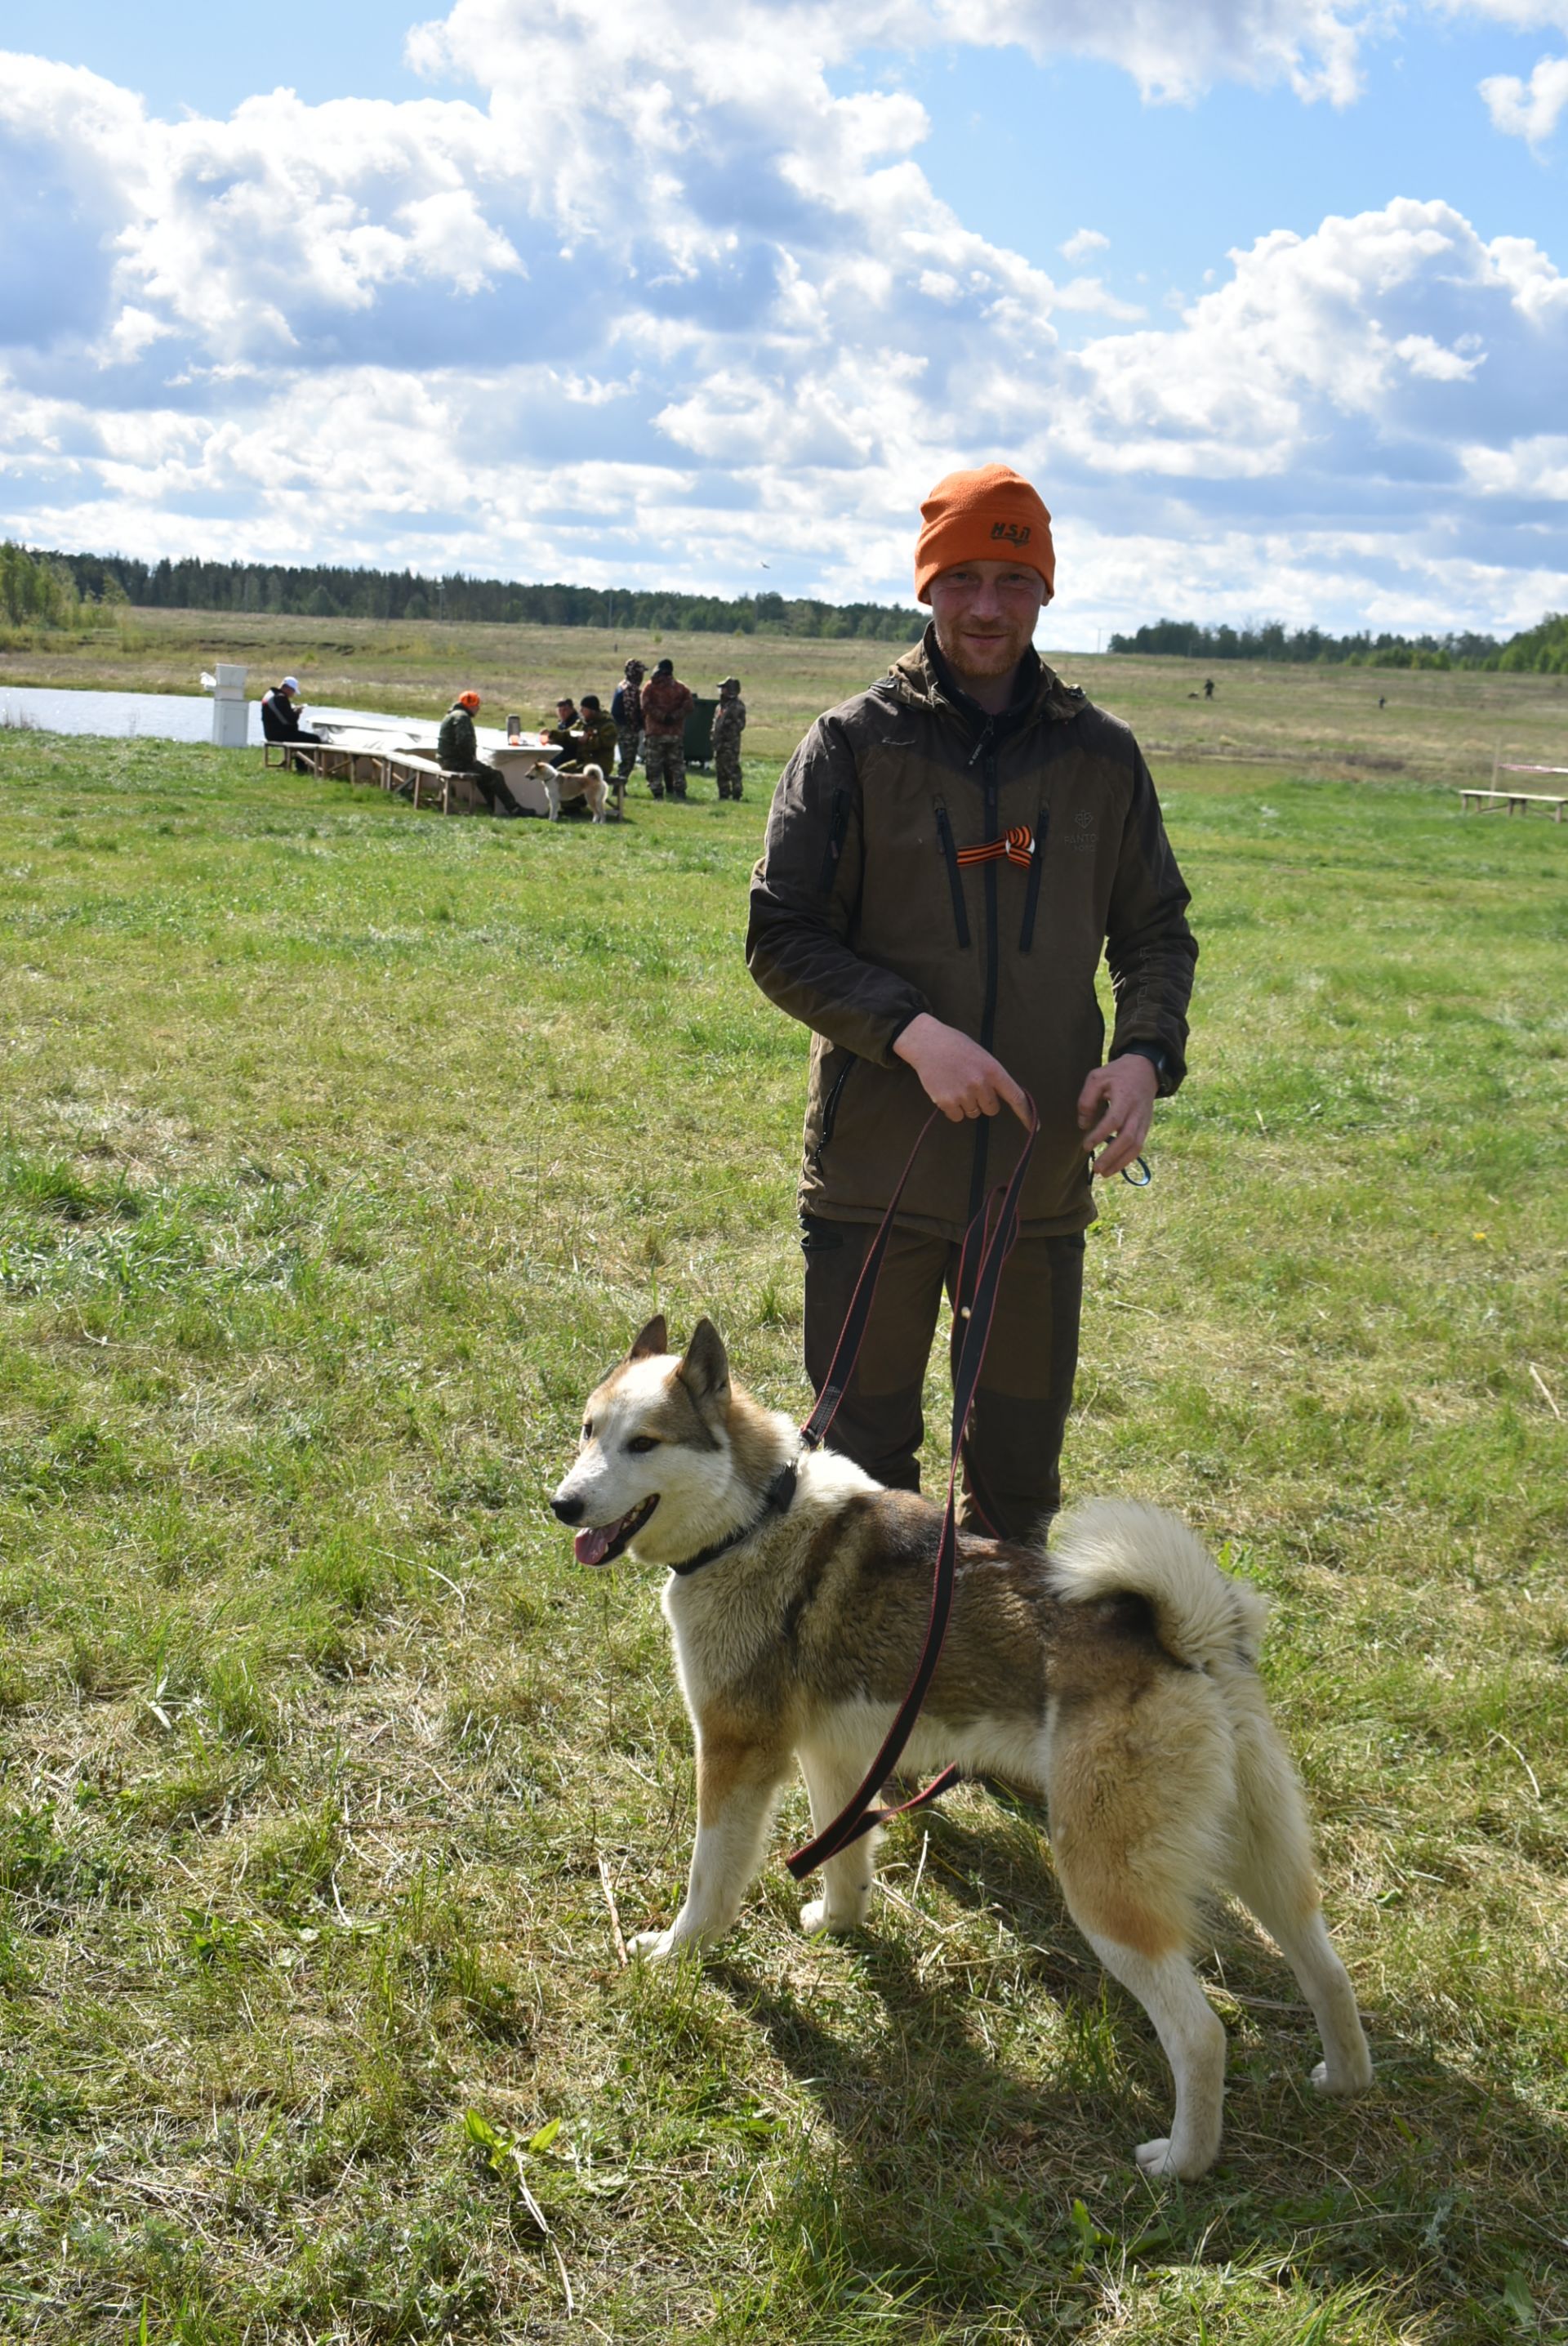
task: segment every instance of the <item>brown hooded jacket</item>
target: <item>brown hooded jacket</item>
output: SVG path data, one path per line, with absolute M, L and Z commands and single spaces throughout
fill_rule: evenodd
M 813 1030 L 800 1199 L 802 1212 L 846 1220 L 879 1220 L 931 1105 L 892 1045 L 922 1011 L 980 1040 L 1038 1103 L 1042 1133 L 1023 1197 L 1023 1228 L 1033 1236 L 1074 1233 L 1095 1218 L 1075 1103 L 1085 1076 L 1101 1063 L 1105 1038 L 1095 979 L 1104 950 L 1116 1005 L 1112 1056 L 1140 1042 L 1163 1054 L 1162 1093 L 1173 1092 L 1185 1074 L 1186 1015 L 1197 949 L 1185 915 L 1189 898 L 1166 840 L 1152 780 L 1131 732 L 1028 654 L 1011 709 L 991 719 L 956 686 L 931 631 L 873 687 L 819 719 L 780 776 L 751 891 L 747 962 L 765 994 Z M 900 1221 L 939 1236 L 959 1238 L 990 1187 L 1013 1168 L 1022 1130 L 1007 1111 L 967 1124 L 938 1123 L 906 1188 Z M 1030 834 L 1026 859 L 960 862 L 962 850 L 1000 839 L 1015 827 Z

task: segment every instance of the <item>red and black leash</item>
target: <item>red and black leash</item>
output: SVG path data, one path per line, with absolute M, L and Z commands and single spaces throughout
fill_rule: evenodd
M 953 1598 L 957 1556 L 956 1495 L 961 1457 L 995 1310 L 1003 1270 L 1018 1235 L 1020 1198 L 1038 1132 L 1038 1116 L 1031 1099 L 1023 1145 L 1008 1182 L 993 1190 L 964 1235 L 956 1291 L 963 1331 L 955 1342 L 951 1450 L 945 1509 L 933 1569 L 930 1612 L 922 1651 L 911 1685 L 865 1777 L 841 1812 L 785 1862 L 798 1882 L 889 1819 L 923 1807 L 952 1786 L 961 1770 L 951 1766 L 913 1797 L 893 1808 L 873 1807 L 908 1742 L 940 1660 Z M 898 1205 L 921 1149 L 942 1112 L 933 1109 L 918 1137 L 861 1269 L 836 1350 L 816 1404 L 801 1430 L 802 1442 L 813 1449 L 820 1444 L 842 1400 L 866 1331 Z M 971 1249 L 978 1250 L 972 1294 L 966 1294 Z

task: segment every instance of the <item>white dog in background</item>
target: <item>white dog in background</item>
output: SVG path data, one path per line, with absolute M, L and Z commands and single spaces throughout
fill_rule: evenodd
M 578 770 L 563 772 L 553 766 L 538 769 L 549 802 L 549 821 L 558 821 L 564 801 L 581 798 L 586 801 L 594 822 L 606 822 L 609 788 L 602 769 L 596 764 L 589 764 Z

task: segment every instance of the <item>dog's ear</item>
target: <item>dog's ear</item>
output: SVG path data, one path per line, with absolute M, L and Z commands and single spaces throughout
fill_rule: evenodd
M 700 1408 L 706 1405 L 723 1407 L 728 1401 L 730 1386 L 728 1358 L 723 1341 L 713 1323 L 706 1316 L 697 1321 L 677 1372 L 693 1400 Z
M 660 1312 L 648 1321 L 633 1341 L 627 1356 L 629 1362 L 664 1354 L 669 1350 L 666 1317 Z

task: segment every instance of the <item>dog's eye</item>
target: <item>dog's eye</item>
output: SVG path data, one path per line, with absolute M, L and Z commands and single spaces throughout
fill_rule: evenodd
M 593 1421 L 589 1420 L 585 1422 L 582 1427 L 582 1438 L 585 1443 L 592 1440 L 594 1432 Z
M 659 1444 L 657 1437 L 644 1435 L 630 1439 L 626 1447 L 630 1454 L 642 1454 L 650 1452 Z

